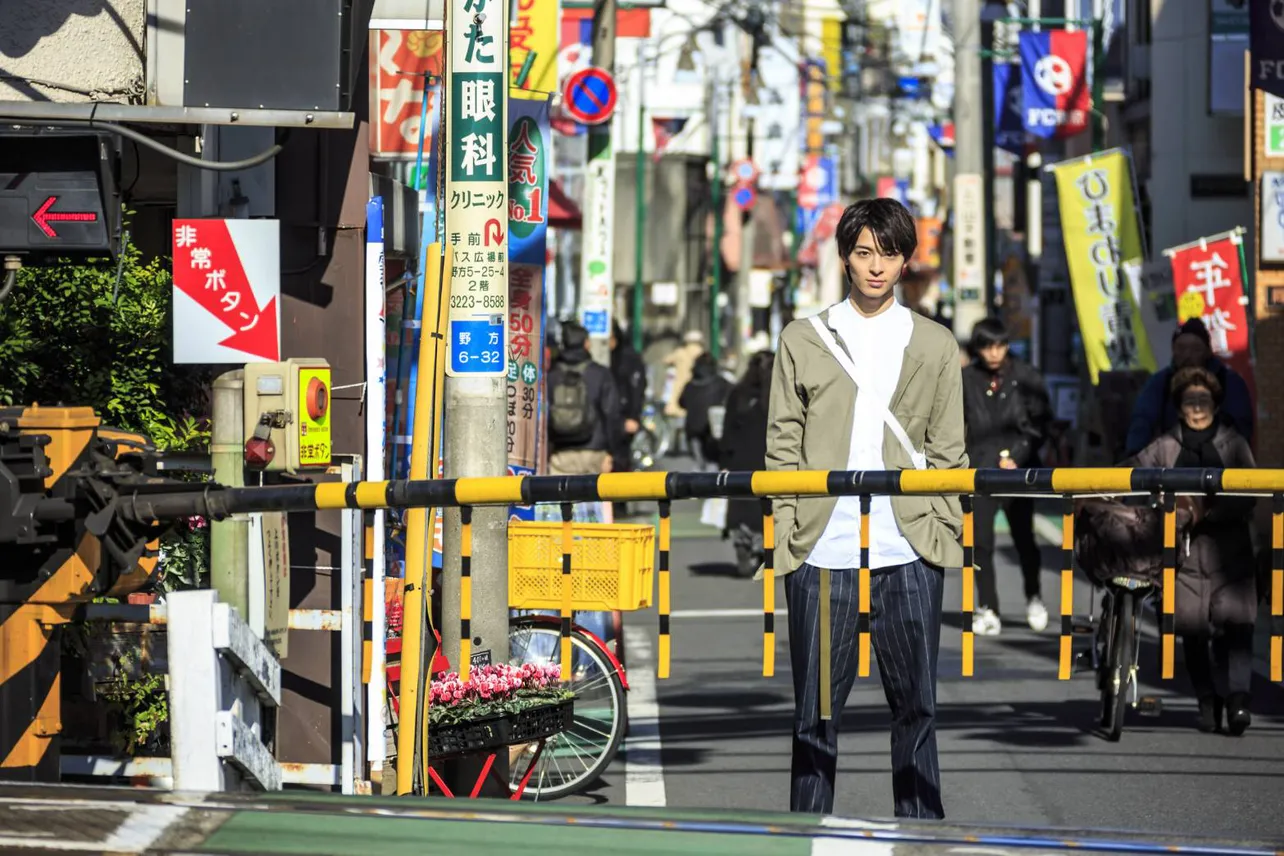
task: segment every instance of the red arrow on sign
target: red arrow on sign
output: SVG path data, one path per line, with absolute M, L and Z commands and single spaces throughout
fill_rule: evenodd
M 97 222 L 97 212 L 54 212 L 50 210 L 57 201 L 59 197 L 50 195 L 44 202 L 31 216 L 32 219 L 45 235 L 50 238 L 59 238 L 58 234 L 50 224 L 56 222 Z
M 233 331 L 232 335 L 218 344 L 270 361 L 278 361 L 279 349 L 276 298 L 271 298 L 262 308 L 258 305 L 235 245 L 223 220 L 175 220 L 174 225 L 174 281 L 176 286 Z

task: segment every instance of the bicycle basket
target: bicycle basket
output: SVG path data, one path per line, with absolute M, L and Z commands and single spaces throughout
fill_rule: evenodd
M 1156 584 L 1160 582 L 1163 565 L 1163 515 L 1161 511 L 1145 506 L 1127 505 L 1113 500 L 1084 500 L 1079 502 L 1075 517 L 1075 556 L 1080 567 L 1089 578 L 1101 584 L 1121 576 L 1144 579 Z

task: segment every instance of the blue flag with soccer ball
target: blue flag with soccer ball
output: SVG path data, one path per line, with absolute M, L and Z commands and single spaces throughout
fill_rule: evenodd
M 993 67 L 993 79 L 995 130 L 994 143 L 996 147 L 1021 156 L 1025 150 L 1025 129 L 1022 117 L 1023 95 L 1021 68 L 1020 64 L 1004 63 L 995 63 Z

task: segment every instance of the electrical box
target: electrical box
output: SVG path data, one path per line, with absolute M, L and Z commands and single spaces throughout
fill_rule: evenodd
M 247 363 L 244 369 L 245 456 L 247 468 L 258 471 L 295 473 L 327 469 L 331 463 L 331 368 L 323 358 L 292 358 L 282 362 Z

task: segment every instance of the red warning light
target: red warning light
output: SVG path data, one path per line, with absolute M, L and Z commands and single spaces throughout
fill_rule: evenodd
M 98 218 L 97 212 L 54 212 L 50 210 L 60 197 L 50 195 L 44 202 L 31 216 L 33 220 L 46 236 L 50 238 L 58 238 L 58 234 L 50 224 L 57 222 L 96 222 Z

